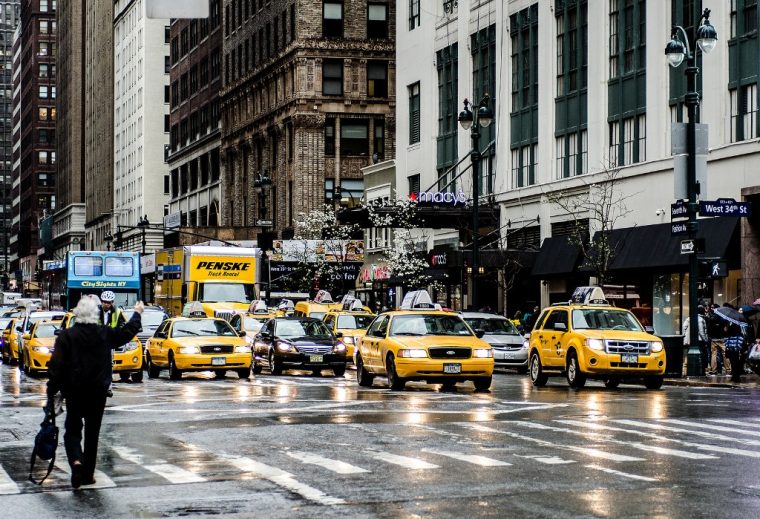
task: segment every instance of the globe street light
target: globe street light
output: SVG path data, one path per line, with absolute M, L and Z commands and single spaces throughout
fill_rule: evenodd
M 699 94 L 696 87 L 696 79 L 699 69 L 696 64 L 696 56 L 692 49 L 686 31 L 680 26 L 673 26 L 670 40 L 665 48 L 665 54 L 671 67 L 677 68 L 685 59 L 688 63 L 685 72 L 687 79 L 687 91 L 683 99 L 688 111 L 687 136 L 687 192 L 688 198 L 687 209 L 688 221 L 687 225 L 688 237 L 692 240 L 696 239 L 698 225 L 697 218 L 699 189 L 696 177 L 696 111 L 699 104 Z M 698 286 L 698 259 L 696 250 L 689 254 L 689 348 L 687 354 L 687 376 L 698 376 L 703 374 L 699 347 Z M 717 32 L 709 21 L 710 9 L 705 9 L 700 19 L 700 23 L 695 35 L 697 45 L 704 54 L 709 54 L 717 44 Z
M 472 212 L 473 216 L 472 227 L 471 298 L 471 308 L 476 311 L 478 306 L 477 276 L 480 270 L 479 263 L 479 200 L 480 196 L 479 189 L 479 164 L 482 159 L 479 143 L 480 135 L 480 127 L 486 128 L 491 125 L 494 119 L 493 113 L 489 107 L 490 96 L 486 92 L 474 113 L 470 108 L 471 104 L 464 98 L 464 108 L 458 116 L 458 121 L 464 130 L 470 130 L 471 142 L 470 156 L 472 165 L 473 178 L 472 193 L 473 205 Z

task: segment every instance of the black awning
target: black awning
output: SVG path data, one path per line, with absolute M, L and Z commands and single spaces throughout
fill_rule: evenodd
M 682 267 L 688 265 L 688 255 L 680 253 L 680 242 L 686 237 L 671 235 L 671 223 L 666 223 L 621 229 L 610 230 L 609 243 L 614 253 L 609 265 L 610 271 L 630 269 Z M 735 265 L 738 258 L 738 218 L 719 218 L 699 219 L 697 237 L 705 239 L 705 252 L 699 256 L 713 258 L 723 258 Z
M 535 263 L 536 259 L 539 254 L 538 251 L 511 249 L 481 249 L 479 252 L 479 266 L 484 267 L 491 267 L 498 268 L 513 267 L 531 269 Z M 463 253 L 464 261 L 471 265 L 472 257 L 472 250 L 465 250 Z
M 531 272 L 531 276 L 544 277 L 563 275 L 571 273 L 575 270 L 578 260 L 580 252 L 577 246 L 573 245 L 566 236 L 560 236 L 558 237 L 549 237 L 544 240 L 538 253 Z

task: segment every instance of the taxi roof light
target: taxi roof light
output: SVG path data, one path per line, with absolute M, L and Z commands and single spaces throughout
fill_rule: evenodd
M 433 303 L 431 298 L 427 291 L 422 290 L 408 292 L 405 296 L 400 307 L 403 310 L 441 310 L 440 306 Z
M 313 301 L 316 303 L 327 304 L 333 304 L 334 302 L 332 295 L 328 291 L 324 290 L 320 290 L 316 295 Z
M 249 307 L 248 313 L 257 314 L 265 314 L 269 313 L 268 307 L 264 301 L 260 300 L 254 300 Z
M 295 306 L 292 300 L 288 299 L 284 299 L 282 300 L 281 300 L 278 306 L 278 310 L 290 311 L 295 309 Z
M 580 286 L 582 287 L 577 287 L 573 293 L 569 302 L 571 304 L 596 305 L 609 305 L 609 304 L 601 287 L 597 286 Z

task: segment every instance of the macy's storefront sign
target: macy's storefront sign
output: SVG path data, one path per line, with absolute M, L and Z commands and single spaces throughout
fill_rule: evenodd
M 428 203 L 443 204 L 455 206 L 460 204 L 465 205 L 467 201 L 467 198 L 463 190 L 456 193 L 433 191 L 422 191 L 422 192 L 410 194 L 410 199 L 415 200 L 419 203 Z

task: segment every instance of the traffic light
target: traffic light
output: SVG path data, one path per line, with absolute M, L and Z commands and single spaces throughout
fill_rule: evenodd
M 728 269 L 727 262 L 721 259 L 701 259 L 699 262 L 699 277 L 702 279 L 713 279 L 724 278 L 728 276 Z

